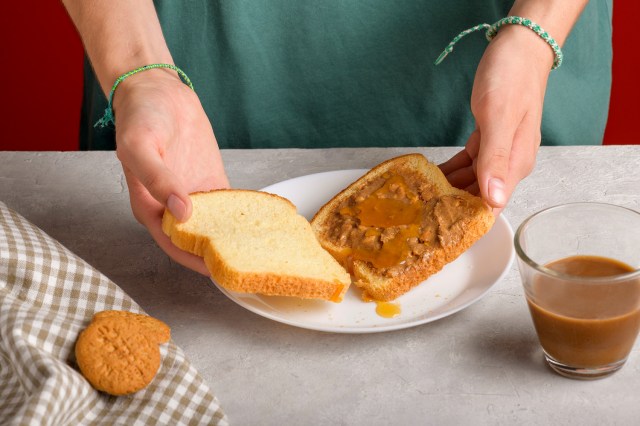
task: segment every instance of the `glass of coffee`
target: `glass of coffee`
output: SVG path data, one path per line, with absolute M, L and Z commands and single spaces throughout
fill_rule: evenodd
M 605 377 L 620 369 L 626 361 L 640 329 L 640 213 L 623 207 L 600 203 L 570 203 L 543 210 L 526 219 L 520 226 L 515 235 L 515 247 L 526 297 L 534 326 L 549 366 L 558 373 L 571 378 L 590 379 Z

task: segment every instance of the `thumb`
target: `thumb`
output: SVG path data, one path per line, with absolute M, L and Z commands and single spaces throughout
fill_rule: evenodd
M 135 151 L 127 154 L 118 151 L 118 156 L 122 162 L 123 166 L 127 168 L 131 175 L 141 183 L 151 196 L 164 206 L 175 216 L 178 221 L 182 222 L 186 220 L 191 216 L 192 208 L 192 204 L 188 193 L 179 179 L 165 164 L 158 152 L 151 148 L 140 146 Z
M 490 126 L 487 130 L 480 132 L 480 141 L 477 162 L 477 179 L 482 197 L 492 208 L 503 208 L 507 204 L 509 196 L 508 186 L 507 186 L 511 152 L 514 134 L 499 128 Z

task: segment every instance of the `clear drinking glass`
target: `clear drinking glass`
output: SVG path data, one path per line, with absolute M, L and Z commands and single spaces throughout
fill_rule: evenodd
M 600 203 L 570 203 L 543 210 L 526 219 L 520 226 L 515 235 L 515 246 L 519 268 L 531 316 L 547 362 L 558 373 L 571 378 L 590 379 L 605 377 L 620 369 L 626 361 L 640 329 L 640 213 L 623 207 Z

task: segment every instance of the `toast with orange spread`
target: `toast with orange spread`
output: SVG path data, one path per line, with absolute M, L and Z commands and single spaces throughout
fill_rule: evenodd
M 419 154 L 410 154 L 391 159 L 379 164 L 334 197 L 319 210 L 311 221 L 311 226 L 322 246 L 334 256 L 352 275 L 354 284 L 364 291 L 363 297 L 368 297 L 381 301 L 390 301 L 405 293 L 437 272 L 464 252 L 489 231 L 495 220 L 490 208 L 478 197 L 450 185 L 438 167 Z

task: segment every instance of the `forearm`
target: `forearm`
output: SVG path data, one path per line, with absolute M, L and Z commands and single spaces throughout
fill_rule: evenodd
M 108 94 L 116 78 L 122 74 L 135 68 L 152 63 L 174 63 L 164 39 L 152 0 L 94 0 L 90 1 L 76 0 L 62 0 L 82 39 L 86 51 L 103 91 Z

